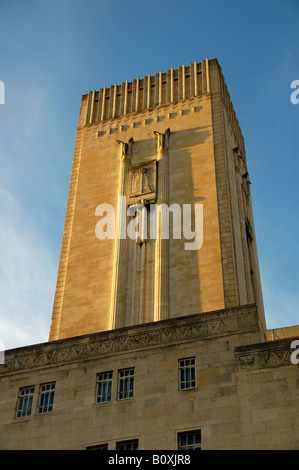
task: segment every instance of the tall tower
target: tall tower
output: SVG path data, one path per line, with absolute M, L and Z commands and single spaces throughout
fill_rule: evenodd
M 250 184 L 243 138 L 219 64 L 216 59 L 199 62 L 136 79 L 83 95 L 81 103 L 62 244 L 49 341 L 117 328 L 218 310 L 224 308 L 256 303 L 263 323 L 265 323 L 250 192 Z

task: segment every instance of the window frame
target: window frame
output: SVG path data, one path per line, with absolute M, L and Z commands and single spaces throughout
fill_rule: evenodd
M 128 450 L 139 450 L 139 440 L 137 439 L 128 439 L 128 440 L 116 442 L 116 450 L 121 450 L 119 451 Z M 133 444 L 137 444 L 137 447 L 133 448 L 135 447 L 130 448 L 132 447 L 126 448 L 127 445 L 128 446 L 135 445 Z M 123 445 L 125 448 L 122 448 Z
M 177 433 L 177 442 L 178 450 L 187 450 L 185 451 L 194 450 L 202 450 L 202 438 L 201 429 L 195 429 L 197 430 L 193 430 L 181 431 Z M 181 439 L 184 435 L 188 441 L 187 437 L 193 435 L 194 437 L 194 442 L 189 444 L 182 445 L 181 440 Z M 195 438 L 196 434 L 199 434 L 200 438 L 199 442 L 195 442 Z
M 20 387 L 18 391 L 18 397 L 16 410 L 15 417 L 17 419 L 27 418 L 32 416 L 33 407 L 33 403 L 35 390 L 35 385 L 31 385 L 31 386 Z M 26 406 L 25 408 L 23 405 L 24 401 L 25 402 L 27 406 L 28 399 L 29 401 L 30 407 Z M 21 394 L 21 393 L 24 389 L 24 391 L 28 390 L 28 393 Z M 20 404 L 22 400 L 22 406 L 20 409 Z M 22 413 L 21 416 L 17 414 Z
M 95 401 L 96 399 L 96 404 L 100 404 L 109 403 L 112 401 L 113 385 L 113 371 L 111 370 L 109 371 L 102 372 L 97 374 L 96 385 L 96 394 Z M 102 383 L 102 385 L 106 384 L 108 389 L 108 393 L 99 393 L 99 388 Z M 102 380 L 98 380 L 100 376 L 108 375 L 111 374 L 111 377 L 103 378 Z M 103 400 L 99 400 L 100 397 L 110 397 L 110 399 Z M 109 385 L 110 387 L 110 393 L 109 390 Z
M 56 381 L 52 381 L 54 382 L 49 382 L 41 384 L 40 385 L 39 390 L 39 394 L 37 408 L 37 415 L 43 415 L 47 414 L 52 413 L 54 405 L 54 400 L 56 388 Z M 43 387 L 49 387 L 51 388 L 46 388 L 42 391 Z
M 97 444 L 89 446 L 86 446 L 86 450 L 91 451 L 104 450 L 108 450 L 108 443 L 104 443 L 102 444 Z
M 197 388 L 197 384 L 196 363 L 196 358 L 197 357 L 193 356 L 192 357 L 182 358 L 178 360 L 178 372 L 179 390 L 182 391 L 190 390 L 195 389 Z M 181 365 L 181 363 L 187 361 L 194 361 L 194 363 L 192 364 L 187 364 Z M 194 377 L 192 377 L 192 371 L 194 371 Z M 182 374 L 184 374 L 184 380 L 182 380 Z M 190 371 L 190 375 L 188 378 L 188 371 Z
M 130 399 L 134 398 L 135 380 L 135 370 L 134 366 L 129 368 L 121 369 L 118 370 L 118 390 L 117 394 L 118 400 L 123 400 Z M 121 390 L 121 385 L 126 383 L 127 380 L 129 383 L 129 388 L 126 390 Z M 131 372 L 132 370 L 133 374 L 129 374 L 127 375 L 121 376 L 122 373 Z M 128 394 L 130 396 L 124 396 L 124 394 Z M 133 384 L 131 388 L 131 380 Z

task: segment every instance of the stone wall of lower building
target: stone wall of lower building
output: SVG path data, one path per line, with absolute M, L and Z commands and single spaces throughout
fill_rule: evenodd
M 237 382 L 240 417 L 240 428 L 243 448 L 266 449 L 299 449 L 299 360 L 296 351 L 299 346 L 299 339 L 294 337 L 259 344 L 236 348 L 236 362 Z
M 97 445 L 104 445 L 113 451 L 122 441 L 138 441 L 138 449 L 170 450 L 178 449 L 180 435 L 186 433 L 200 433 L 202 449 L 291 448 L 299 448 L 294 427 L 299 395 L 295 380 L 298 376 L 298 367 L 287 361 L 287 343 L 271 342 L 272 351 L 278 351 L 284 358 L 282 364 L 259 367 L 259 354 L 271 343 L 265 343 L 259 315 L 255 305 L 234 308 L 77 337 L 6 351 L 4 365 L 0 365 L 0 449 L 84 449 Z M 18 417 L 18 395 L 23 389 L 32 393 L 31 415 Z M 41 389 L 50 384 L 55 384 L 53 407 L 39 413 Z M 97 404 L 97 380 L 104 378 L 104 372 L 111 379 L 112 389 L 108 399 Z M 188 382 L 189 387 L 182 388 L 179 368 L 191 360 L 196 373 L 195 382 Z M 129 388 L 125 392 L 129 396 L 119 395 L 120 372 L 126 374 L 132 371 L 134 379 L 131 396 Z M 278 433 L 289 437 L 278 441 L 275 434 L 271 443 L 271 423 L 281 427 Z M 271 412 L 276 419 L 268 419 Z

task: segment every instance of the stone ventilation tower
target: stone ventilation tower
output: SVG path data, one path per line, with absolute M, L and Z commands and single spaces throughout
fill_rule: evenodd
M 6 362 L 0 365 L 0 449 L 107 450 L 155 450 L 167 455 L 166 449 L 189 451 L 231 449 L 299 449 L 299 394 L 298 390 L 299 326 L 267 330 L 265 324 L 250 192 L 250 185 L 243 139 L 219 64 L 215 59 L 198 63 L 91 92 L 82 97 L 49 341 L 4 352 Z
M 265 327 L 263 305 L 250 193 L 250 184 L 243 138 L 220 67 L 216 59 L 207 60 L 150 75 L 117 85 L 92 91 L 82 97 L 70 185 L 49 340 L 55 340 L 118 328 L 186 316 L 255 303 Z M 99 237 L 97 233 L 98 222 L 102 226 L 106 219 L 107 237 Z M 113 237 L 108 229 L 108 213 L 113 215 L 114 228 Z M 136 238 L 129 236 L 136 230 Z

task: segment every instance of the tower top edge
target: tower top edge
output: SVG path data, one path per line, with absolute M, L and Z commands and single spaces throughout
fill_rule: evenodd
M 209 65 L 214 63 L 218 65 L 220 65 L 217 58 L 210 59 L 206 58 L 207 59 L 203 59 L 199 62 L 195 61 L 192 62 L 188 65 L 183 65 L 179 66 L 176 68 L 170 68 L 163 72 L 161 71 L 157 72 L 154 74 L 147 74 L 142 77 L 139 77 L 119 83 L 111 84 L 109 86 L 105 86 L 101 87 L 97 90 L 90 90 L 82 95 L 82 99 L 83 98 L 87 96 L 94 91 L 108 90 L 113 87 L 118 87 L 126 84 L 130 85 L 137 81 L 138 80 L 142 80 L 155 77 L 157 75 L 162 74 L 162 77 L 166 75 L 168 72 L 172 71 L 176 73 L 181 69 L 183 68 L 188 69 L 192 64 L 196 64 L 200 66 L 202 63 L 208 61 Z

